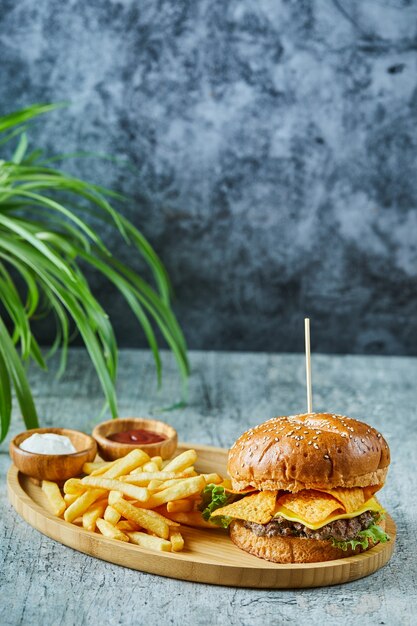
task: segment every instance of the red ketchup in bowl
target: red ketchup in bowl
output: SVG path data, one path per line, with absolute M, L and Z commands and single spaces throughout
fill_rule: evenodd
M 158 443 L 163 441 L 167 438 L 165 436 L 155 432 L 143 429 L 133 429 L 125 431 L 112 434 L 107 437 L 109 439 L 118 443 L 143 445 L 146 444 Z

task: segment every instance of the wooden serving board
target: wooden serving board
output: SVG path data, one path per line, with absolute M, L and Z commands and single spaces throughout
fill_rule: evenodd
M 378 545 L 365 553 L 343 559 L 314 564 L 275 564 L 255 557 L 237 548 L 228 537 L 227 531 L 221 529 L 211 530 L 180 527 L 185 540 L 185 550 L 175 553 L 149 551 L 132 544 L 109 539 L 58 518 L 49 512 L 45 496 L 38 485 L 22 474 L 12 465 L 8 473 L 8 495 L 10 501 L 20 516 L 32 526 L 47 536 L 86 554 L 126 567 L 154 574 L 196 582 L 242 587 L 267 588 L 297 588 L 325 586 L 347 582 L 364 577 L 378 570 L 388 562 L 394 550 L 396 527 L 390 516 L 386 518 L 387 531 L 391 537 L 391 542 Z M 226 476 L 227 451 L 219 448 L 190 444 L 179 444 L 178 453 L 188 448 L 194 448 L 198 454 L 197 469 L 202 472 L 217 472 Z

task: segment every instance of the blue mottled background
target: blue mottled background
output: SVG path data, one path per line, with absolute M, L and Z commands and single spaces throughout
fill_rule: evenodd
M 306 313 L 313 318 L 312 347 L 319 351 L 417 354 L 417 2 L 396 0 L 334 1 L 220 0 L 114 0 L 89 2 L 72 0 L 0 0 L 0 103 L 3 112 L 38 101 L 72 100 L 72 108 L 43 119 L 34 132 L 34 139 L 51 152 L 87 150 L 114 154 L 131 162 L 128 168 L 95 158 L 66 164 L 71 171 L 124 192 L 132 198 L 126 212 L 150 240 L 169 268 L 177 296 L 175 307 L 192 348 L 302 351 L 302 319 Z M 90 278 L 112 317 L 124 345 L 144 345 L 144 339 L 124 304 L 101 278 Z M 118 254 L 129 260 L 130 251 L 118 244 Z

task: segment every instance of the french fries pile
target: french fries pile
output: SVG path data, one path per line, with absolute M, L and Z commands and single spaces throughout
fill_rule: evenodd
M 57 484 L 49 481 L 42 481 L 42 489 L 54 514 L 89 531 L 97 531 L 105 536 L 116 540 L 133 543 L 147 549 L 162 551 L 181 551 L 184 546 L 184 540 L 179 530 L 181 523 L 192 526 L 214 528 L 211 524 L 205 522 L 197 509 L 201 493 L 207 484 L 219 484 L 224 480 L 217 474 L 198 474 L 193 467 L 198 457 L 195 450 L 188 450 L 164 464 L 161 457 L 149 457 L 143 450 L 135 449 L 124 457 L 112 462 L 86 463 L 83 467 L 84 477 L 68 479 L 64 485 L 62 494 Z

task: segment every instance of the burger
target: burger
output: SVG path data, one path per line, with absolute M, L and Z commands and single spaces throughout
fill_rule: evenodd
M 206 487 L 201 506 L 203 517 L 210 522 L 230 529 L 230 537 L 239 548 L 260 558 L 279 563 L 305 563 L 326 561 L 341 558 L 365 551 L 389 538 L 385 531 L 384 511 L 375 495 L 384 484 L 390 461 L 389 445 L 378 431 L 364 423 L 345 416 L 325 413 L 311 413 L 285 417 L 276 417 L 246 431 L 233 445 L 228 455 L 228 472 L 232 481 L 227 485 L 210 485 Z

